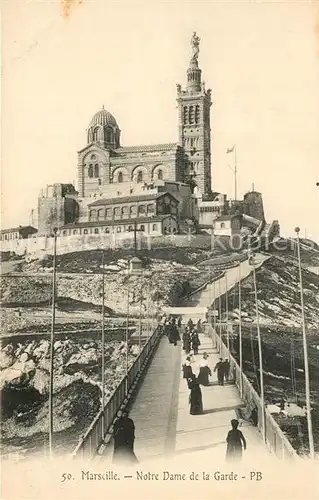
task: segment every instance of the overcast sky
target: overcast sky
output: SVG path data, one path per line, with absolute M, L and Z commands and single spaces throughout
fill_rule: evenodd
M 38 194 L 47 183 L 76 181 L 77 151 L 86 145 L 86 130 L 94 113 L 104 105 L 116 118 L 122 132 L 122 145 L 136 145 L 177 141 L 176 83 L 185 84 L 190 54 L 190 37 L 195 30 L 201 38 L 199 62 L 207 88 L 211 88 L 214 103 L 211 109 L 212 137 L 212 189 L 234 196 L 234 178 L 230 169 L 231 155 L 225 155 L 226 149 L 236 143 L 238 163 L 238 191 L 241 196 L 255 184 L 255 189 L 263 193 L 267 219 L 279 219 L 283 234 L 292 234 L 296 224 L 312 238 L 319 240 L 319 190 L 316 186 L 319 175 L 319 38 L 316 34 L 319 4 L 305 0 L 284 2 L 204 1 L 132 1 L 85 0 L 80 4 L 75 0 L 68 19 L 62 15 L 61 1 L 10 1 L 2 3 L 3 47 L 2 120 L 2 227 L 28 223 L 30 208 L 36 208 Z

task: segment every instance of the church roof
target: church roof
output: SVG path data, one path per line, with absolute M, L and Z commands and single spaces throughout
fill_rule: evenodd
M 142 145 L 123 147 L 121 147 L 115 150 L 115 151 L 119 153 L 132 152 L 150 152 L 163 151 L 167 151 L 175 149 L 178 147 L 178 143 L 162 143 L 164 144 Z
M 218 221 L 222 221 L 231 220 L 235 218 L 241 218 L 241 215 L 239 214 L 230 214 L 226 215 L 223 215 L 219 217 L 216 219 L 214 220 Z
M 87 205 L 90 207 L 95 206 L 111 205 L 116 204 L 127 203 L 143 201 L 148 201 L 156 199 L 162 197 L 162 196 L 167 195 L 173 198 L 178 202 L 174 196 L 171 193 L 167 192 L 163 192 L 159 193 L 149 193 L 151 194 L 133 196 L 121 197 L 106 199 L 99 199 Z
M 10 228 L 5 229 L 1 229 L 0 233 L 2 234 L 6 233 L 17 232 L 23 230 L 28 230 L 33 232 L 37 232 L 37 229 L 32 226 L 28 225 L 29 226 L 21 226 Z
M 89 125 L 89 128 L 93 127 L 97 125 L 105 126 L 106 125 L 118 126 L 116 121 L 114 117 L 111 113 L 104 109 L 104 105 L 101 110 L 96 113 L 95 114 L 92 119 Z

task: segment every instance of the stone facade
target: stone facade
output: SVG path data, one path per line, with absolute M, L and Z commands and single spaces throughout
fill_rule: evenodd
M 241 221 L 241 215 L 225 215 L 218 218 L 214 221 L 214 235 L 217 236 L 229 236 L 229 237 L 240 234 L 242 226 Z
M 43 191 L 38 199 L 38 235 L 50 235 L 55 228 L 60 228 L 65 224 L 73 222 L 78 218 L 79 208 L 77 200 L 77 193 L 73 185 L 69 184 L 54 184 L 47 187 L 44 193 Z
M 92 222 L 92 205 L 99 205 L 98 213 L 103 213 L 103 221 L 119 219 L 117 212 L 121 211 L 121 219 L 131 219 L 151 216 L 147 209 L 144 214 L 132 211 L 134 205 L 127 201 L 126 197 L 147 196 L 155 196 L 165 193 L 176 201 L 176 213 L 170 212 L 176 221 L 178 232 L 178 224 L 189 220 L 198 221 L 199 213 L 197 199 L 201 194 L 207 196 L 211 194 L 210 108 L 211 104 L 211 92 L 205 90 L 198 64 L 198 39 L 193 37 L 191 44 L 193 53 L 187 73 L 187 83 L 185 91 L 178 86 L 177 99 L 179 110 L 178 133 L 178 143 L 171 143 L 125 147 L 121 145 L 121 131 L 116 119 L 111 113 L 103 108 L 94 115 L 87 129 L 87 145 L 78 152 L 77 173 L 77 193 L 73 186 L 59 185 L 49 186 L 45 195 L 40 196 L 38 203 L 39 223 L 39 235 L 51 234 L 54 227 L 60 229 L 73 224 L 78 227 Z M 108 207 L 102 207 L 98 200 L 112 200 Z M 155 210 L 153 216 L 164 215 Z M 196 187 L 197 195 L 192 194 Z M 114 214 L 110 219 L 109 213 Z

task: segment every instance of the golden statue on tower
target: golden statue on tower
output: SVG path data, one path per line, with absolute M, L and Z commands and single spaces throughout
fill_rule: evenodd
M 199 51 L 200 36 L 199 38 L 196 33 L 197 32 L 193 32 L 193 37 L 192 35 L 191 43 L 193 54 L 192 59 L 198 59 Z

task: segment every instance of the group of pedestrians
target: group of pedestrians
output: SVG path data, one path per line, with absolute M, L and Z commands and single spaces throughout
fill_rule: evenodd
M 224 385 L 224 381 L 228 381 L 229 380 L 230 368 L 230 364 L 228 359 L 223 360 L 223 358 L 219 358 L 219 360 L 216 364 L 214 370 L 215 373 L 217 370 L 217 374 L 218 384 L 222 386 Z
M 200 344 L 199 333 L 202 333 L 202 329 L 201 320 L 199 320 L 196 327 L 190 318 L 184 330 L 182 337 L 183 347 L 184 352 L 185 351 L 186 355 L 189 355 L 192 349 L 194 355 L 197 355 Z
M 186 357 L 183 367 L 183 378 L 186 379 L 188 387 L 190 391 L 189 396 L 190 415 L 197 415 L 203 414 L 203 400 L 201 386 L 209 386 L 210 382 L 208 378 L 212 375 L 208 360 L 209 356 L 205 351 L 199 363 L 199 372 L 197 376 L 194 373 L 192 367 L 192 358 L 191 349 L 196 357 L 200 343 L 199 334 L 203 332 L 201 320 L 198 321 L 196 326 L 190 318 L 182 335 L 183 348 Z M 127 410 L 123 410 L 118 416 L 113 427 L 113 439 L 114 443 L 113 462 L 125 465 L 132 465 L 139 462 L 134 452 L 135 428 L 134 421 L 130 418 Z M 243 449 L 246 450 L 246 441 L 242 433 L 238 428 L 239 424 L 239 420 L 233 419 L 231 422 L 232 429 L 228 432 L 226 440 L 227 445 L 226 458 L 227 461 L 237 461 L 241 459 Z M 164 335 L 166 335 L 170 344 L 176 346 L 178 341 L 181 340 L 180 333 L 182 326 L 182 320 L 180 317 L 176 322 L 176 318 L 166 318 L 164 321 Z M 221 357 L 215 366 L 214 371 L 217 372 L 218 384 L 223 386 L 225 381 L 229 381 L 230 364 L 227 358 L 224 361 Z

